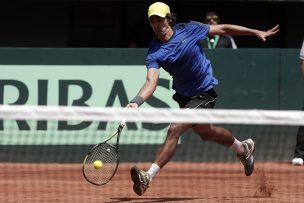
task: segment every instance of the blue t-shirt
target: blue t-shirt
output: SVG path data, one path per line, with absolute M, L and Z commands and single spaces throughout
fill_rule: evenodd
M 164 43 L 155 38 L 151 43 L 146 58 L 146 64 L 147 68 L 159 68 L 161 67 L 167 71 L 173 78 L 173 84 L 172 88 L 179 94 L 186 97 L 193 96 L 199 93 L 207 90 L 218 84 L 217 79 L 213 77 L 212 68 L 209 59 L 207 59 L 199 43 L 199 40 L 206 38 L 210 28 L 209 26 L 195 21 L 177 24 L 173 27 L 174 33 L 168 42 Z

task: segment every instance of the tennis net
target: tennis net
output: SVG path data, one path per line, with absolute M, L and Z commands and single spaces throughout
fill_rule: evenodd
M 290 162 L 292 158 L 296 141 L 296 136 L 299 126 L 304 126 L 304 113 L 299 111 L 247 110 L 203 109 L 198 110 L 188 109 L 143 108 L 139 109 L 86 107 L 16 106 L 1 105 L 0 110 L 0 138 L 1 148 L 0 159 L 1 163 L 0 176 L 0 202 L 9 202 L 121 202 L 125 201 L 134 202 L 156 201 L 167 202 L 200 202 L 205 201 L 214 202 L 227 200 L 232 202 L 241 201 L 263 202 L 267 201 L 280 202 L 296 202 L 304 197 L 301 191 L 303 187 L 303 168 L 291 166 Z M 138 198 L 132 191 L 132 184 L 129 173 L 130 166 L 137 165 L 147 170 L 154 159 L 158 149 L 166 138 L 166 133 L 171 122 L 182 123 L 210 123 L 228 128 L 240 141 L 251 137 L 256 143 L 255 161 L 256 160 L 255 170 L 252 176 L 246 178 L 242 166 L 231 149 L 214 143 L 202 140 L 191 129 L 186 131 L 180 138 L 175 155 L 156 177 L 143 199 Z M 83 159 L 91 147 L 107 138 L 117 127 L 120 121 L 127 121 L 126 126 L 123 130 L 120 141 L 119 152 L 120 165 L 114 178 L 106 185 L 102 187 L 97 187 L 89 184 L 82 176 L 81 168 Z

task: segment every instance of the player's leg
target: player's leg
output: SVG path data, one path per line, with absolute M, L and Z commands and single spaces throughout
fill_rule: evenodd
M 141 195 L 145 192 L 149 184 L 153 178 L 160 170 L 171 158 L 175 152 L 177 143 L 181 133 L 192 126 L 191 124 L 171 124 L 168 130 L 166 139 L 163 145 L 159 149 L 156 156 L 154 163 L 152 164 L 147 172 L 144 171 L 135 166 L 131 168 L 131 176 L 133 183 L 133 188 L 136 194 Z M 192 105 L 197 105 L 196 103 L 194 104 L 191 103 L 192 98 L 185 97 L 175 94 L 172 98 L 179 103 L 180 108 L 189 108 L 185 106 L 190 103 Z
M 230 147 L 235 141 L 235 139 L 230 131 L 222 127 L 209 124 L 195 124 L 197 125 L 193 125 L 192 129 L 201 137 L 201 139 L 215 142 L 222 145 Z
M 144 193 L 152 179 L 159 171 L 172 157 L 175 152 L 177 143 L 180 136 L 184 131 L 192 126 L 192 124 L 171 124 L 168 131 L 166 139 L 164 143 L 157 152 L 155 160 L 148 171 L 148 172 L 141 170 L 135 166 L 131 168 L 131 177 L 134 183 L 133 188 L 137 195 L 141 195 Z M 179 104 L 180 108 L 200 108 L 204 107 L 207 108 L 211 108 L 214 106 L 217 96 L 214 90 L 212 89 L 192 97 L 185 97 L 178 94 L 177 93 L 173 95 L 173 99 Z
M 135 166 L 131 168 L 131 177 L 134 184 L 133 185 L 133 190 L 134 190 L 136 194 L 140 195 L 140 196 L 145 192 L 153 178 L 159 171 L 163 166 L 165 166 L 175 153 L 177 144 L 179 139 L 181 135 L 184 131 L 192 126 L 192 124 L 184 124 L 172 123 L 169 128 L 168 130 L 166 139 L 164 143 L 159 149 L 156 155 L 155 161 L 147 172 L 144 171 Z
M 192 128 L 203 140 L 212 141 L 230 148 L 235 151 L 238 157 L 244 166 L 246 176 L 250 176 L 252 174 L 254 167 L 254 160 L 253 153 L 255 148 L 254 143 L 252 139 L 248 139 L 241 142 L 233 136 L 231 132 L 228 130 L 222 127 L 209 124 L 198 124 L 192 127 Z
M 254 159 L 252 155 L 254 151 L 255 147 L 254 146 L 254 142 L 250 139 L 245 140 L 241 142 L 234 137 L 231 132 L 224 128 L 217 126 L 205 124 L 201 124 L 197 125 L 194 125 L 193 128 L 201 137 L 203 139 L 212 141 L 223 145 L 232 148 L 236 152 L 238 157 L 244 166 L 245 170 L 245 174 L 248 176 L 252 174 L 254 166 Z M 209 90 L 198 95 L 185 105 L 189 107 L 189 108 L 193 108 L 194 105 L 196 109 L 197 108 L 213 108 L 217 99 L 217 93 L 212 89 Z
M 192 127 L 192 124 L 186 124 L 172 123 L 169 128 L 167 134 L 167 136 L 164 143 L 159 149 L 156 156 L 155 163 L 161 168 L 167 164 L 174 154 L 175 153 L 177 144 L 180 137 L 183 132 L 188 129 Z

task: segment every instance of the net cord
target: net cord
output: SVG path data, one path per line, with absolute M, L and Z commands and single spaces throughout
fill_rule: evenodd
M 136 109 L 109 107 L 98 107 L 76 106 L 39 106 L 17 105 L 0 105 L 0 119 L 25 120 L 66 120 L 99 121 L 116 121 L 160 123 L 198 123 L 243 124 L 286 125 L 297 126 L 304 125 L 304 112 L 295 110 L 259 110 L 255 109 L 247 110 L 221 109 L 181 109 L 159 108 L 140 108 Z

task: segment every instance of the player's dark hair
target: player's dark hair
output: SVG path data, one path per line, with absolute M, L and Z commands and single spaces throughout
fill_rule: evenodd
M 176 23 L 177 17 L 176 19 L 176 14 L 174 13 L 170 13 L 172 14 L 167 14 L 166 17 L 168 20 L 171 27 L 173 27 Z

